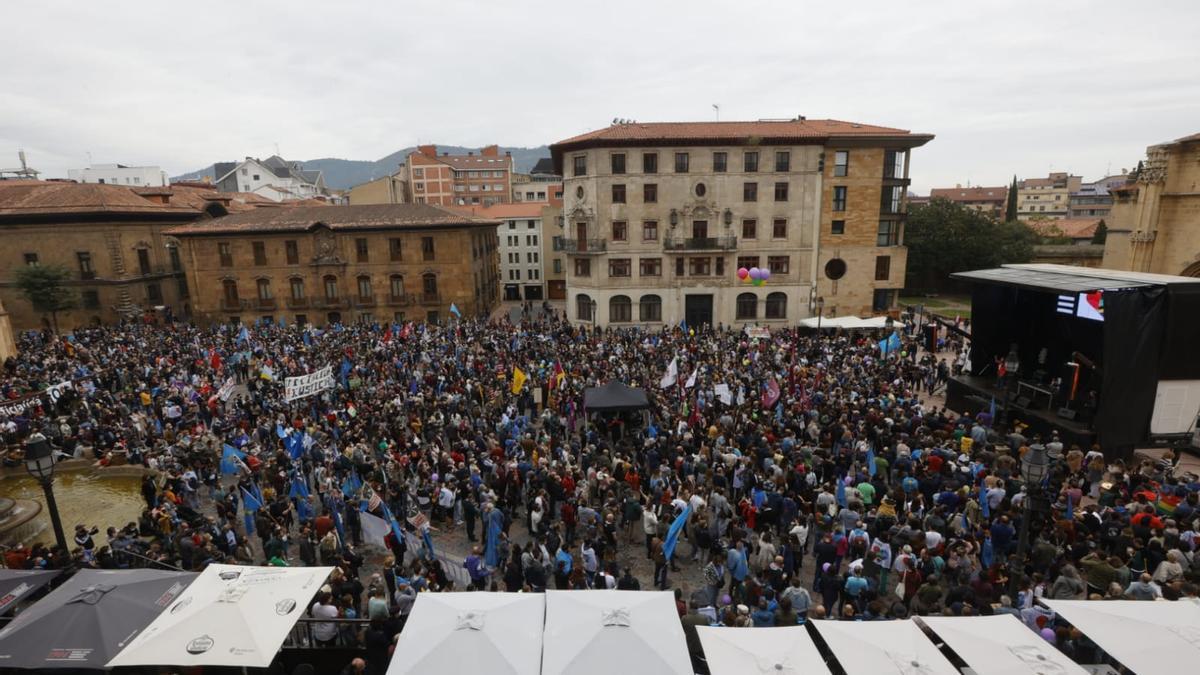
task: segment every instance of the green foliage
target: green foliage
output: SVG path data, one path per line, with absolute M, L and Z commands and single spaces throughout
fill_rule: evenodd
M 953 287 L 948 277 L 950 273 L 998 266 L 1002 264 L 1029 262 L 1033 256 L 1033 248 L 1039 237 L 1025 224 L 1015 221 L 1001 223 L 987 215 L 943 199 L 935 199 L 927 205 L 916 207 L 909 211 L 905 239 L 908 250 L 906 290 L 937 291 Z
M 1099 223 L 1091 241 L 1092 244 L 1097 244 L 1102 245 L 1106 243 L 1107 229 L 1105 221 L 1101 220 Z
M 1018 189 L 1016 176 L 1014 174 L 1007 196 L 1005 215 L 1005 222 L 1014 222 L 1018 220 L 1017 209 L 1018 211 L 1017 196 Z
M 53 326 L 57 331 L 57 312 L 75 308 L 78 304 L 78 296 L 75 291 L 66 285 L 73 277 L 71 271 L 60 265 L 27 265 L 18 269 L 15 274 L 17 286 L 24 297 L 30 301 L 36 311 L 50 314 Z

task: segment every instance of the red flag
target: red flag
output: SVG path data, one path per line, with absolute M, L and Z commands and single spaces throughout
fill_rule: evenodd
M 213 350 L 210 350 L 210 363 L 211 367 L 215 370 L 221 370 L 221 360 L 219 355 L 214 348 Z
M 565 373 L 560 362 L 556 362 L 554 366 L 553 373 L 549 383 L 549 388 L 552 390 L 557 388 L 561 388 L 565 379 Z
M 766 387 L 761 396 L 761 402 L 763 409 L 771 409 L 778 401 L 781 394 L 780 385 L 773 376 L 768 382 Z
M 392 338 L 392 329 L 390 324 L 383 335 L 383 341 L 388 344 Z

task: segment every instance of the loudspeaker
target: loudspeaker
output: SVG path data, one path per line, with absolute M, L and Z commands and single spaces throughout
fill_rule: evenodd
M 1026 396 L 1020 396 L 1013 402 L 1013 406 L 1019 408 L 1027 408 L 1031 405 L 1032 401 L 1030 397 Z
M 1069 420 L 1074 420 L 1077 415 L 1077 411 L 1073 410 L 1069 408 L 1064 407 L 1058 409 L 1057 413 L 1058 417 Z

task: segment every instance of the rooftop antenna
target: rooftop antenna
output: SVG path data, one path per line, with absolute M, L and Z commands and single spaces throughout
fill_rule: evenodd
M 715 103 L 711 105 L 713 109 L 714 109 L 716 117 L 716 121 L 720 122 L 720 105 Z

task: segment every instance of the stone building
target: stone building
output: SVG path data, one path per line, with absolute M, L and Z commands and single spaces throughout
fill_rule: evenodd
M 176 191 L 162 187 L 137 190 L 123 186 L 53 181 L 1 181 L 0 186 L 0 300 L 7 310 L 13 331 L 39 329 L 49 325 L 49 318 L 36 311 L 15 285 L 15 271 L 26 265 L 59 265 L 73 272 L 68 287 L 77 292 L 78 308 L 57 314 L 58 329 L 65 331 L 99 322 L 110 323 L 127 316 L 151 313 L 186 315 L 190 291 L 184 278 L 179 251 L 163 230 L 211 215 L 223 215 L 231 198 L 227 195 L 209 202 L 190 194 L 185 198 Z
M 1017 215 L 1019 220 L 1046 219 L 1054 220 L 1067 218 L 1070 214 L 1070 195 L 1079 191 L 1082 185 L 1082 178 L 1063 172 L 1050 173 L 1046 178 L 1031 178 L 1018 181 L 1018 192 Z
M 0 302 L 0 363 L 2 363 L 10 357 L 16 355 L 17 349 L 14 335 L 9 315 L 2 302 Z
M 1149 147 L 1145 161 L 1124 186 L 1109 188 L 1114 201 L 1106 221 L 1107 231 L 1103 264 L 1105 268 L 1164 274 L 1200 277 L 1200 134 L 1194 134 L 1175 141 Z
M 551 145 L 556 171 L 564 176 L 563 232 L 553 244 L 566 255 L 568 314 L 573 321 L 652 326 L 664 324 L 787 325 L 813 314 L 819 297 L 826 314 L 870 314 L 891 310 L 904 280 L 906 252 L 902 244 L 909 149 L 926 144 L 933 136 L 891 128 L 804 118 L 748 122 L 656 123 L 622 122 Z M 769 269 L 771 278 L 761 287 L 742 283 L 735 274 L 741 267 Z
M 476 218 L 425 204 L 382 205 L 264 209 L 174 228 L 168 233 L 181 242 L 181 252 L 193 292 L 193 312 L 199 322 L 264 320 L 322 324 L 367 321 L 443 320 L 449 318 L 452 303 L 464 317 L 488 315 L 498 300 L 497 221 Z
M 964 187 L 957 185 L 953 188 L 932 188 L 928 199 L 945 199 L 976 211 L 990 215 L 997 219 L 1004 219 L 1008 190 L 1008 186 L 990 187 Z
M 503 300 L 508 302 L 525 301 L 540 301 L 546 299 L 543 248 L 543 204 L 533 203 L 494 204 L 487 208 L 469 207 L 457 207 L 453 209 L 479 218 L 500 221 L 497 231 L 498 243 L 499 271 Z

